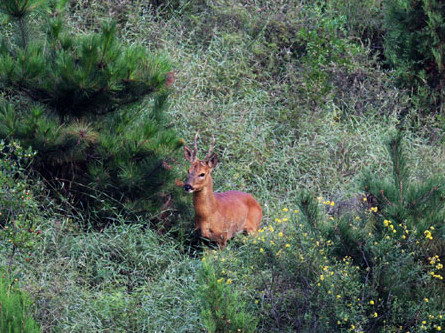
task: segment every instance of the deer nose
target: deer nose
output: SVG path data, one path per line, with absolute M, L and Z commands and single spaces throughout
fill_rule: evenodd
M 187 192 L 191 192 L 193 191 L 193 187 L 191 185 L 187 184 L 184 185 L 184 190 Z

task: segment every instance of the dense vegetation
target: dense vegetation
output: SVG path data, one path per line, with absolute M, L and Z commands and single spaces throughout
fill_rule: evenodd
M 445 9 L 441 1 L 426 0 L 306 1 L 267 1 L 179 0 L 143 2 L 81 0 L 59 1 L 14 0 L 1 3 L 0 88 L 0 284 L 0 326 L 4 331 L 81 332 L 367 332 L 435 332 L 445 329 L 443 265 L 445 258 L 445 171 L 443 93 L 444 75 Z M 200 148 L 205 151 L 213 135 L 221 164 L 213 174 L 216 191 L 239 189 L 253 194 L 263 207 L 263 224 L 257 236 L 237 236 L 222 252 L 202 244 L 193 231 L 192 199 L 175 186 L 174 179 L 184 178 L 186 165 L 179 148 L 185 142 L 190 143 L 198 129 L 201 133 Z

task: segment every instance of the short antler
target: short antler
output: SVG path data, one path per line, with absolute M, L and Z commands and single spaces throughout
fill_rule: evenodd
M 209 149 L 206 155 L 205 160 L 206 161 L 210 158 L 211 154 L 212 151 L 215 143 L 215 139 L 213 136 L 212 140 L 212 144 L 211 144 Z
M 198 150 L 197 145 L 197 139 L 199 135 L 199 129 L 195 135 L 194 140 L 194 147 L 193 156 L 193 160 L 196 161 L 197 157 Z

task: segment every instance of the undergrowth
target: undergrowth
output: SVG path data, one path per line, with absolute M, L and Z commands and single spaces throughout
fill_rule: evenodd
M 69 27 L 78 34 L 98 29 L 101 18 L 112 15 L 117 21 L 117 32 L 122 43 L 141 43 L 152 51 L 161 51 L 175 67 L 168 126 L 190 143 L 198 129 L 204 146 L 216 137 L 215 151 L 221 162 L 213 174 L 215 191 L 238 189 L 252 193 L 263 208 L 262 228 L 256 237 L 240 236 L 230 242 L 228 248 L 218 252 L 196 244 L 194 236 L 192 201 L 184 194 L 172 199 L 188 203 L 188 209 L 165 206 L 159 212 L 159 224 L 109 211 L 113 225 L 97 230 L 88 229 L 89 215 L 75 213 L 68 199 L 51 197 L 36 174 L 30 178 L 24 169 L 1 175 L 16 192 L 9 191 L 10 202 L 1 201 L 1 233 L 7 237 L 6 225 L 12 221 L 4 215 L 12 207 L 35 233 L 16 233 L 14 244 L 1 237 L 0 264 L 14 274 L 15 283 L 33 299 L 34 315 L 45 332 L 186 332 L 232 330 L 267 332 L 277 331 L 402 332 L 438 331 L 444 329 L 442 265 L 444 259 L 439 246 L 429 248 L 429 240 L 441 237 L 438 225 L 418 231 L 373 204 L 374 197 L 361 188 L 364 170 L 378 178 L 391 174 L 393 163 L 383 143 L 389 132 L 404 128 L 405 157 L 409 168 L 408 181 L 416 184 L 445 173 L 443 135 L 435 117 L 419 118 L 408 92 L 396 86 L 392 74 L 382 63 L 382 16 L 375 1 L 365 1 L 358 7 L 352 3 L 334 0 L 321 2 L 293 1 L 286 2 L 201 0 L 156 2 L 159 6 L 140 2 L 80 0 L 69 2 Z M 172 159 L 169 165 L 179 178 L 185 176 L 186 162 Z M 24 214 L 21 196 L 29 190 Z M 162 224 L 164 214 L 169 216 L 167 229 Z

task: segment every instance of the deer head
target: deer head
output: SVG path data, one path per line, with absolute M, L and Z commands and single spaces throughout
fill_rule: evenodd
M 192 151 L 188 146 L 184 146 L 184 153 L 185 159 L 191 163 L 190 167 L 188 170 L 187 178 L 184 186 L 184 190 L 189 193 L 197 192 L 202 190 L 205 187 L 212 181 L 210 173 L 215 168 L 218 163 L 218 158 L 216 154 L 211 154 L 215 141 L 214 137 L 210 147 L 206 155 L 204 160 L 199 160 L 197 157 L 197 139 L 200 132 L 197 132 L 194 139 L 194 150 Z

